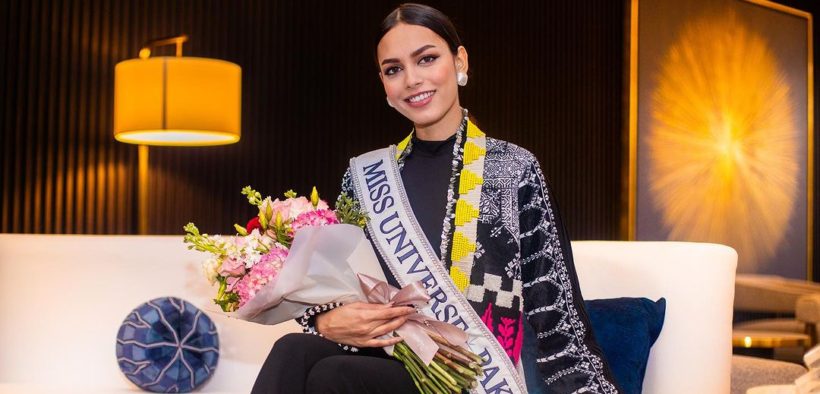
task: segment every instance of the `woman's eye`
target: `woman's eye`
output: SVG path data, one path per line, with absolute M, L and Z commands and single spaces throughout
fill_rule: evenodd
M 399 71 L 399 67 L 395 66 L 385 69 L 384 74 L 387 75 L 392 75 Z
M 420 59 L 419 64 L 423 64 L 432 62 L 437 59 L 438 56 L 430 55 L 426 56 L 425 56 Z

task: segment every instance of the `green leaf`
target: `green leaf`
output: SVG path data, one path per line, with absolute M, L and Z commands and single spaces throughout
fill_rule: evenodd
M 258 207 L 263 202 L 262 197 L 260 193 L 249 186 L 245 186 L 241 191 L 242 194 L 246 196 L 250 204 Z
M 369 220 L 369 219 L 365 211 L 361 209 L 359 202 L 345 193 L 341 193 L 336 203 L 335 212 L 337 217 L 341 223 L 352 224 L 364 228 Z

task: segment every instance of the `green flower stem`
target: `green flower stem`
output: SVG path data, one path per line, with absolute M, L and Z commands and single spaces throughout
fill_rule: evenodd
M 222 280 L 221 282 L 220 280 L 220 285 L 218 291 L 218 293 L 216 298 L 221 301 L 223 299 L 227 285 L 226 281 Z
M 447 357 L 453 353 L 443 349 L 436 353 L 434 360 L 429 366 L 425 366 L 418 357 L 409 347 L 403 342 L 396 345 L 394 355 L 398 359 L 404 363 L 418 389 L 423 393 L 429 392 L 434 393 L 459 393 L 464 389 L 475 388 L 477 375 L 481 373 L 481 368 L 469 358 L 461 355 L 451 358 Z
M 408 347 L 403 349 L 408 360 L 412 363 L 419 369 L 419 373 L 423 376 L 422 382 L 427 389 L 433 393 L 443 393 L 448 391 L 438 381 L 438 377 L 431 373 L 430 369 L 424 365 L 415 353 Z
M 437 393 L 445 393 L 452 392 L 453 388 L 449 383 L 450 383 L 445 376 L 440 375 L 432 368 L 428 366 L 425 366 L 415 353 L 405 345 L 401 349 L 407 359 L 411 361 L 414 365 L 422 370 L 426 378 L 427 387 Z M 456 389 L 454 390 L 458 391 L 460 390 Z
M 427 368 L 426 371 L 430 376 L 430 380 L 434 385 L 437 392 L 449 393 L 452 392 L 452 388 L 447 384 L 444 377 L 439 375 L 435 370 L 431 368 Z
M 437 334 L 428 331 L 427 332 L 431 339 L 432 339 L 441 345 L 444 345 L 450 351 L 464 356 L 479 364 L 483 364 L 484 360 L 479 356 L 467 349 L 457 346 L 453 346 L 445 339 Z
M 438 379 L 431 377 L 432 378 L 428 380 L 428 388 L 432 391 L 430 392 L 438 394 L 440 393 L 444 394 L 447 393 L 451 393 L 449 392 L 451 391 L 444 387 Z
M 441 364 L 443 369 L 448 372 L 449 376 L 456 380 L 459 386 L 463 388 L 472 388 L 475 384 L 475 376 L 466 376 L 459 373 L 449 368 L 446 364 Z
M 440 347 L 439 353 L 445 357 L 451 360 L 459 363 L 471 369 L 479 366 L 470 359 L 456 352 L 442 346 L 446 346 L 447 345 L 439 345 Z
M 461 389 L 456 386 L 450 385 L 444 377 L 440 376 L 438 372 L 431 368 L 430 370 L 432 375 L 435 376 L 434 382 L 436 383 L 437 387 L 437 392 L 447 393 L 449 394 L 454 392 L 459 393 Z
M 462 365 L 455 361 L 449 359 L 443 354 L 440 352 L 436 354 L 435 359 L 441 363 L 439 365 L 447 372 L 449 376 L 455 379 L 461 387 L 469 389 L 475 387 L 477 376 L 476 372 Z
M 400 356 L 405 365 L 411 373 L 414 380 L 418 380 L 418 388 L 424 393 L 435 394 L 438 390 L 435 385 L 431 380 L 429 375 L 424 372 L 425 369 L 423 365 L 417 357 L 404 342 L 395 345 L 394 351 Z
M 428 376 L 428 380 L 425 380 L 426 385 L 425 387 L 430 391 L 437 394 L 440 393 L 447 393 L 448 391 L 444 388 L 441 385 L 438 381 L 438 379 L 434 376 Z
M 448 388 L 453 391 L 460 392 L 457 381 L 452 377 L 443 369 L 439 365 L 435 360 L 430 363 L 430 370 L 439 377 Z
M 393 356 L 397 359 L 402 362 L 405 368 L 410 374 L 414 384 L 420 392 L 425 392 L 422 388 L 422 383 L 420 383 L 421 377 L 420 373 L 414 365 L 406 359 L 406 358 L 402 353 L 398 351 L 394 351 Z
M 461 385 L 462 382 L 467 382 L 468 377 L 461 374 L 457 371 L 453 369 L 446 364 L 439 361 L 433 361 L 439 364 L 437 365 L 449 376 L 456 380 L 457 384 Z
M 403 342 L 396 346 L 396 347 L 403 355 L 405 359 L 409 362 L 414 365 L 415 368 L 420 371 L 424 371 L 426 368 L 417 356 L 404 342 Z
M 447 358 L 440 353 L 435 354 L 435 359 L 446 365 L 449 369 L 453 370 L 459 374 L 463 376 L 470 376 L 474 378 L 476 376 L 476 372 L 461 365 Z
M 483 360 L 477 355 L 468 350 L 459 347 L 453 346 L 443 338 L 433 333 L 428 332 L 430 338 L 439 344 L 441 350 L 447 351 L 447 357 L 458 359 L 463 363 L 473 369 L 472 364 L 476 364 L 477 367 L 483 364 Z

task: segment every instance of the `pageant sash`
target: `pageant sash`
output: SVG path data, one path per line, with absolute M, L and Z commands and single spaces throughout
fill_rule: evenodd
M 477 379 L 478 385 L 472 393 L 526 393 L 526 386 L 509 357 L 469 303 L 450 278 L 446 269 L 437 257 L 415 218 L 405 192 L 396 160 L 396 147 L 391 147 L 373 151 L 351 159 L 350 166 L 356 197 L 369 216 L 367 230 L 376 248 L 401 286 L 417 281 L 422 281 L 432 300 L 421 312 L 438 320 L 450 323 L 465 330 L 469 336 L 468 343 L 470 349 L 485 360 L 483 367 L 484 375 Z

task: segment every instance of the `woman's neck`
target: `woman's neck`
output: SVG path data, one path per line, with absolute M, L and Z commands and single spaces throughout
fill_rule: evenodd
M 462 109 L 458 103 L 455 103 L 453 107 L 445 114 L 443 118 L 436 122 L 429 125 L 419 126 L 421 125 L 415 125 L 415 132 L 418 139 L 425 141 L 441 141 L 446 140 L 454 134 L 461 124 L 463 117 Z

